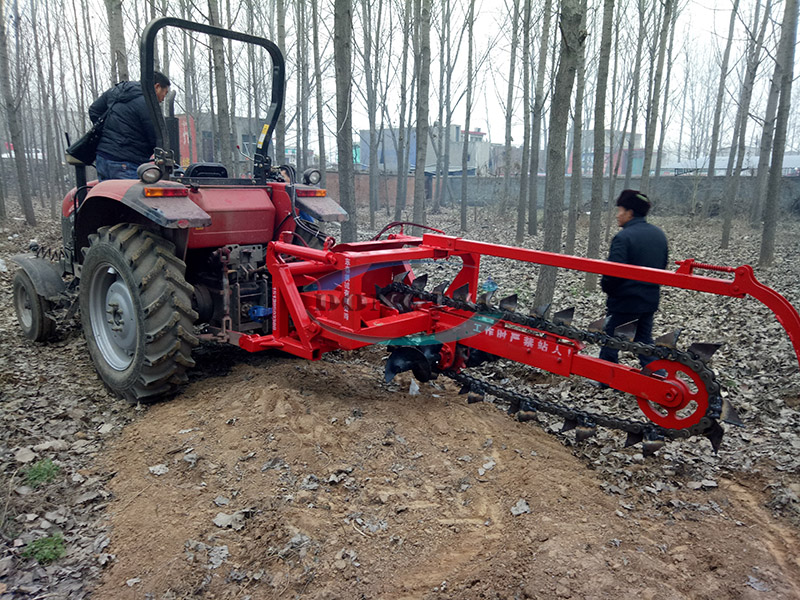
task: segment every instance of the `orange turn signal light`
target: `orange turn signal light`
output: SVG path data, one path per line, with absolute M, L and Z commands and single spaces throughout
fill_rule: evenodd
M 144 195 L 147 197 L 187 197 L 189 194 L 189 189 L 185 187 L 144 187 Z
M 296 188 L 296 195 L 299 197 L 326 197 L 326 189 L 308 188 Z

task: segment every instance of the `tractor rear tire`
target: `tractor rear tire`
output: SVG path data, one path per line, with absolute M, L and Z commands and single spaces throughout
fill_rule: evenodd
M 25 337 L 36 342 L 41 342 L 52 338 L 55 332 L 55 321 L 46 314 L 52 309 L 52 304 L 45 298 L 37 294 L 35 287 L 30 277 L 24 270 L 20 269 L 15 274 L 13 281 L 13 302 L 19 324 Z
M 91 357 L 102 380 L 114 392 L 131 402 L 152 401 L 175 392 L 187 379 L 186 370 L 195 365 L 190 353 L 199 342 L 192 329 L 198 314 L 191 308 L 192 286 L 184 280 L 186 264 L 175 256 L 175 249 L 172 243 L 138 225 L 120 224 L 110 227 L 103 227 L 91 236 L 81 273 L 80 292 L 80 310 L 84 333 Z

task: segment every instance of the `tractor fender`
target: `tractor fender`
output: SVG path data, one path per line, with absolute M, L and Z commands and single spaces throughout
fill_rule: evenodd
M 66 290 L 66 285 L 62 277 L 58 266 L 52 262 L 35 256 L 31 254 L 21 254 L 10 257 L 10 260 L 19 266 L 30 278 L 38 295 L 55 302 L 61 298 Z
M 93 184 L 78 210 L 79 214 L 84 204 L 91 204 L 92 199 L 106 199 L 115 200 L 130 208 L 158 226 L 168 229 L 184 229 L 206 227 L 212 224 L 211 216 L 203 210 L 187 196 L 145 196 L 145 188 L 186 190 L 186 186 L 177 182 L 161 181 L 154 184 L 146 184 L 137 180 L 107 180 Z M 72 213 L 74 205 L 69 195 L 62 205 L 62 212 L 66 218 Z

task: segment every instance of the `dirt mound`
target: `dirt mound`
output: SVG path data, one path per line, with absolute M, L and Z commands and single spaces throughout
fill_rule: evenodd
M 603 481 L 555 437 L 532 425 L 515 422 L 490 404 L 467 405 L 452 384 L 423 385 L 419 395 L 388 391 L 381 381 L 378 365 L 366 351 L 362 360 L 311 363 L 271 355 L 233 368 L 229 374 L 194 382 L 175 400 L 149 408 L 147 417 L 128 426 L 109 453 L 104 467 L 115 474 L 107 486 L 116 499 L 108 509 L 113 541 L 108 551 L 117 555 L 95 596 L 101 598 L 156 597 L 283 598 L 678 598 L 761 597 L 764 590 L 779 598 L 800 597 L 800 547 L 794 532 L 783 531 L 761 507 L 761 498 L 741 483 L 721 481 L 718 489 L 678 489 L 654 498 L 645 491 L 618 497 L 603 491 Z

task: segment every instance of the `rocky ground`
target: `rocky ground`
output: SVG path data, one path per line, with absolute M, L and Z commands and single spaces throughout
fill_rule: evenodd
M 454 384 L 440 379 L 417 390 L 406 373 L 387 385 L 382 381 L 383 349 L 333 354 L 313 363 L 274 353 L 251 355 L 226 346 L 201 347 L 189 385 L 175 399 L 148 407 L 130 406 L 108 395 L 94 373 L 78 325 L 65 325 L 54 343 L 33 345 L 20 336 L 11 304 L 12 254 L 23 251 L 33 236 L 42 244 L 58 245 L 58 226 L 41 217 L 43 224 L 33 232 L 13 219 L 0 234 L 0 600 L 31 598 L 579 598 L 800 598 L 800 457 L 800 373 L 789 340 L 771 313 L 757 302 L 665 289 L 656 329 L 682 328 L 681 347 L 695 341 L 725 343 L 711 361 L 726 394 L 739 410 L 746 427 L 728 429 L 718 456 L 705 438 L 671 443 L 647 460 L 638 448 L 624 449 L 622 435 L 604 430 L 580 445 L 554 421 L 517 423 L 491 403 L 467 405 Z M 673 257 L 732 265 L 757 262 L 759 234 L 738 223 L 731 250 L 719 250 L 720 223 L 653 215 L 670 237 Z M 562 402 L 633 416 L 638 410 L 632 397 L 591 387 L 587 382 L 527 373 L 512 364 L 496 363 L 483 368 L 482 376 Z M 800 307 L 800 223 L 788 219 L 780 225 L 776 266 L 757 270 L 758 277 Z M 582 326 L 602 315 L 603 294 L 584 292 L 579 274 L 560 274 L 556 306 L 576 305 L 576 323 Z M 518 292 L 524 305 L 536 283 L 536 268 L 487 259 L 482 272 L 500 285 L 500 294 Z M 490 207 L 471 217 L 469 238 L 507 243 L 513 240 L 513 226 Z M 455 234 L 458 215 L 445 211 L 430 223 Z M 436 277 L 447 278 L 453 266 L 420 265 Z M 542 236 L 527 238 L 524 245 L 540 248 Z

